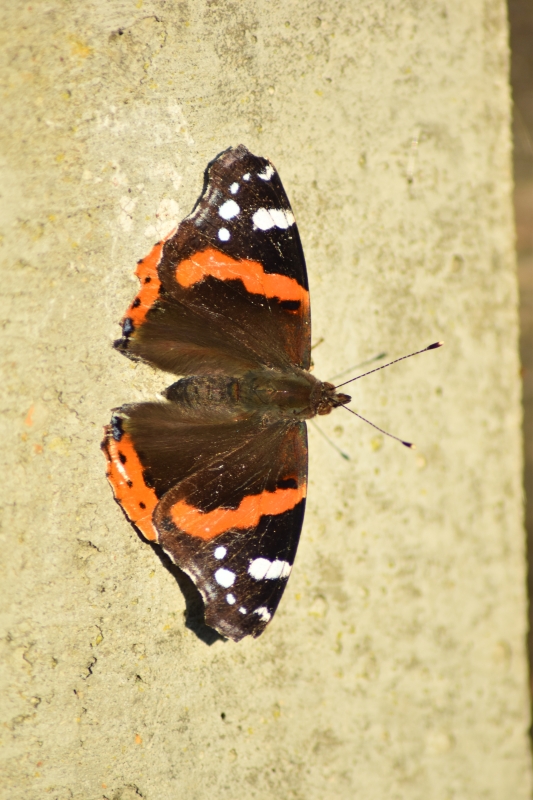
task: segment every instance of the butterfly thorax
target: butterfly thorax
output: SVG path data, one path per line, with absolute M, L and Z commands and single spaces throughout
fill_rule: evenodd
M 294 368 L 286 372 L 264 368 L 250 371 L 239 377 L 233 377 L 222 375 L 192 376 L 181 379 L 166 390 L 165 395 L 168 400 L 193 409 L 227 409 L 230 413 L 253 412 L 261 414 L 268 423 L 283 420 L 299 421 L 330 413 L 332 409 L 350 401 L 350 397 L 343 394 L 337 394 L 333 385 L 319 381 L 308 372 Z

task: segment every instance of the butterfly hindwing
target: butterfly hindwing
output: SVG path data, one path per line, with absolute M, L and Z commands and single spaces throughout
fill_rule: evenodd
M 293 563 L 304 515 L 307 472 L 307 444 L 305 423 L 287 425 L 282 422 L 265 428 L 251 416 L 236 422 L 202 412 L 192 414 L 175 403 L 142 403 L 118 409 L 106 431 L 104 446 L 117 499 L 129 517 L 147 538 L 158 542 L 178 566 L 190 575 L 200 590 L 206 604 L 206 622 L 237 641 L 247 634 L 259 635 L 275 611 L 285 587 Z
M 202 464 L 222 452 L 226 452 L 248 440 L 257 427 L 244 412 L 238 421 L 226 411 L 188 409 L 176 403 L 152 402 L 126 405 L 114 410 L 110 426 L 106 426 L 102 447 L 108 463 L 108 475 L 116 498 L 129 518 L 147 539 L 157 541 L 157 533 L 152 520 L 152 515 L 159 501 L 167 492 L 186 478 Z
M 264 429 L 258 427 L 249 439 L 210 461 L 205 460 L 200 468 L 166 494 L 157 507 L 153 516 L 160 544 L 175 562 L 192 577 L 204 599 L 206 607 L 206 622 L 236 641 L 248 634 L 259 635 L 273 615 L 283 592 L 293 564 L 304 516 L 307 476 L 307 441 L 305 424 L 287 425 L 281 423 Z
M 304 516 L 305 498 L 301 498 L 292 508 L 280 513 L 261 515 L 255 526 L 244 528 L 230 528 L 212 540 L 198 542 L 176 528 L 168 516 L 157 519 L 160 529 L 159 542 L 177 564 L 193 578 L 205 601 L 205 623 L 237 642 L 246 635 L 259 636 L 274 614 L 284 591 L 293 565 Z
M 285 369 L 292 364 L 308 370 L 310 362 L 310 318 L 308 284 L 304 257 L 293 213 L 277 172 L 267 159 L 254 156 L 242 145 L 223 152 L 207 168 L 203 193 L 192 212 L 180 225 L 175 234 L 153 251 L 151 262 L 157 262 L 157 275 L 140 276 L 141 283 L 148 276 L 150 285 L 158 284 L 157 291 L 147 291 L 144 284 L 123 321 L 123 336 L 115 345 L 124 353 L 176 374 L 207 374 L 243 371 L 259 365 Z

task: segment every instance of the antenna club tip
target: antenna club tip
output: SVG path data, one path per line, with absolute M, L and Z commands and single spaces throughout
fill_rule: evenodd
M 415 444 L 406 441 L 402 441 L 402 444 L 406 447 L 410 449 L 415 450 L 417 449 Z
M 439 341 L 432 344 L 425 349 L 429 350 L 436 349 L 444 345 L 444 341 Z

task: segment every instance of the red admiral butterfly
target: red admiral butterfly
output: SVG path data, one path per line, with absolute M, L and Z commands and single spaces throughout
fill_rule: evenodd
M 136 403 L 115 409 L 102 446 L 108 462 L 107 474 L 119 505 L 147 540 L 156 541 L 197 586 L 205 603 L 205 623 L 236 642 L 247 635 L 260 636 L 276 611 L 292 568 L 304 516 L 308 461 L 306 419 L 326 414 L 351 400 L 329 383 L 320 382 L 310 374 L 310 304 L 304 255 L 291 207 L 276 170 L 268 160 L 252 155 L 243 145 L 224 151 L 207 166 L 203 191 L 193 210 L 170 238 L 157 244 L 136 269 L 141 288 L 122 321 L 122 336 L 114 345 L 122 354 L 182 377 L 164 391 L 165 401 Z

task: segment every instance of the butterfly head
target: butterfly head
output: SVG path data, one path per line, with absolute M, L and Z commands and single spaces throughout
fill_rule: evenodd
M 314 413 L 318 415 L 327 415 L 335 408 L 345 405 L 351 401 L 351 397 L 345 394 L 336 392 L 336 387 L 332 384 L 328 382 L 320 382 L 314 393 L 313 401 L 312 405 Z

